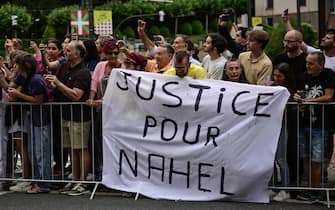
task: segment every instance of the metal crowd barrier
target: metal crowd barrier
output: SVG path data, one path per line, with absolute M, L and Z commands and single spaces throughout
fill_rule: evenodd
M 283 125 L 280 138 L 278 143 L 273 176 L 269 184 L 269 189 L 274 190 L 285 190 L 294 194 L 303 191 L 314 191 L 325 192 L 326 196 L 326 203 L 329 209 L 330 207 L 330 192 L 335 191 L 335 183 L 328 181 L 327 169 L 333 151 L 332 150 L 333 136 L 335 132 L 335 123 L 334 119 L 335 113 L 335 103 L 305 103 L 301 104 L 294 102 L 289 102 L 286 107 L 283 119 Z M 323 150 L 321 147 L 321 175 L 320 186 L 316 187 L 312 187 L 312 166 L 313 162 L 310 157 L 307 164 L 309 168 L 308 174 L 304 173 L 304 165 L 302 157 L 301 144 L 301 133 L 299 132 L 303 127 L 308 129 L 306 131 L 308 134 L 308 146 L 307 150 L 311 157 L 312 149 L 311 143 L 312 141 L 312 128 L 320 128 L 321 132 L 320 135 L 325 142 Z M 319 112 L 319 117 L 321 117 L 321 123 L 317 126 L 313 124 L 315 119 L 313 115 L 318 108 Z M 307 123 L 301 120 L 302 114 L 307 114 L 301 112 L 302 109 L 306 109 L 310 119 Z
M 6 166 L 6 173 L 0 171 L 0 181 L 10 181 L 43 182 L 51 184 L 52 188 L 57 184 L 74 183 L 91 184 L 95 185 L 91 200 L 98 186 L 101 182 L 102 158 L 102 135 L 99 142 L 96 135 L 102 132 L 101 124 L 98 120 L 102 120 L 101 116 L 96 108 L 91 108 L 82 103 L 45 103 L 38 105 L 28 103 L 14 102 L 9 103 L 0 104 L 0 122 L 6 127 L 0 128 L 0 137 L 9 139 L 6 146 L 0 145 L 3 147 L 7 147 L 6 151 L 0 151 L 0 154 L 5 152 L 7 158 L 0 158 L 1 166 Z M 81 132 L 81 145 L 83 143 L 87 133 L 88 135 L 88 147 L 90 154 L 89 173 L 85 180 L 73 180 L 73 165 L 71 160 L 74 154 L 74 149 L 64 149 L 64 128 L 65 116 L 69 122 L 79 120 L 74 116 L 75 111 L 80 117 L 76 132 Z M 32 154 L 35 146 L 29 137 L 34 131 L 34 127 L 44 121 L 49 121 L 50 125 L 50 139 L 42 139 L 40 146 L 42 151 L 44 144 L 49 144 L 51 153 L 50 158 L 50 165 L 46 166 L 42 164 L 48 161 L 43 156 L 44 152 L 41 153 L 42 167 L 51 169 L 49 178 L 42 169 L 41 179 L 36 179 L 34 167 L 38 167 L 36 158 Z M 85 127 L 83 121 L 89 119 L 89 131 Z M 77 158 L 85 160 L 84 153 L 84 149 L 81 149 L 81 157 Z M 81 161 L 81 168 L 87 167 L 87 162 Z M 42 136 L 42 129 L 39 133 L 35 131 L 34 135 Z M 75 136 L 70 134 L 72 139 Z M 85 113 L 84 109 L 89 109 Z M 82 173 L 78 175 L 84 176 Z
M 6 174 L 2 174 L 0 169 L 0 181 L 28 181 L 54 183 L 75 183 L 94 184 L 94 188 L 90 198 L 92 199 L 101 181 L 102 159 L 102 125 L 101 106 L 100 111 L 95 108 L 89 108 L 89 117 L 84 115 L 87 113 L 83 110 L 88 108 L 84 103 L 46 103 L 39 105 L 35 105 L 28 103 L 13 102 L 13 103 L 0 104 L 0 121 L 3 125 L 7 124 L 7 128 L 0 128 L 0 132 L 1 138 L 5 138 L 8 132 L 7 155 L 7 160 L 4 164 L 4 160 L 0 158 L 0 167 L 6 165 Z M 323 138 L 327 133 L 324 131 L 329 131 L 331 138 L 335 128 L 327 127 L 326 118 L 332 118 L 334 110 L 335 103 L 311 103 L 301 104 L 289 102 L 285 111 L 281 136 L 285 141 L 280 140 L 278 144 L 278 149 L 274 169 L 274 175 L 269 185 L 269 189 L 294 191 L 301 190 L 320 190 L 326 192 L 327 202 L 328 207 L 330 207 L 330 191 L 335 191 L 335 189 L 331 183 L 327 181 L 326 167 L 329 162 L 329 155 L 324 153 L 329 146 L 322 150 L 322 178 L 320 187 L 315 188 L 311 186 L 311 169 L 308 174 L 309 180 L 305 180 L 302 173 L 302 165 L 299 146 L 300 142 L 299 135 L 299 130 L 303 124 L 300 120 L 301 114 L 299 110 L 306 106 L 321 106 L 321 112 L 322 122 L 321 128 Z M 65 110 L 70 113 L 70 121 L 74 120 L 72 114 L 75 112 L 80 113 L 81 118 L 85 117 L 91 121 L 89 131 L 85 130 L 82 121 L 80 129 L 81 134 L 88 132 L 90 157 L 90 165 L 89 172 L 94 175 L 88 180 L 73 180 L 70 175 L 74 166 L 70 163 L 74 153 L 73 149 L 67 151 L 63 149 L 64 145 L 63 131 Z M 43 173 L 41 179 L 34 179 L 34 170 L 32 170 L 36 164 L 35 160 L 30 158 L 30 167 L 28 170 L 27 157 L 28 149 L 34 146 L 30 140 L 26 145 L 22 139 L 23 138 L 27 139 L 26 135 L 33 132 L 33 126 L 29 126 L 37 123 L 37 118 L 32 115 L 37 113 L 35 109 L 40 111 L 40 121 L 50 118 L 50 128 L 51 136 L 50 141 L 51 161 L 51 165 L 47 166 L 51 168 L 51 173 L 50 178 L 45 178 Z M 281 168 L 276 166 L 289 163 L 287 167 Z M 83 148 L 80 157 L 84 159 Z M 15 140 L 19 140 L 20 144 L 15 144 Z M 278 153 L 283 153 L 280 160 Z M 290 176 L 284 170 L 288 169 Z M 310 168 L 313 161 L 309 161 Z M 308 126 L 312 128 L 313 122 Z M 81 139 L 83 144 L 84 134 Z M 0 153 L 4 152 L 0 147 Z M 85 168 L 84 163 L 80 167 Z M 333 141 L 330 137 L 328 142 Z M 47 115 L 42 115 L 42 113 L 47 113 Z M 15 116 L 18 120 L 16 123 Z

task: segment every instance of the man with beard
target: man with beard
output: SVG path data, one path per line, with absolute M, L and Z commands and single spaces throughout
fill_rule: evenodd
M 294 75 L 296 80 L 296 85 L 301 88 L 302 79 L 305 71 L 306 72 L 307 71 L 306 66 L 306 59 L 307 55 L 302 49 L 303 39 L 301 32 L 300 32 L 296 30 L 290 30 L 285 34 L 283 42 L 285 48 L 285 52 L 278 55 L 274 57 L 273 62 L 273 66 L 276 66 L 281 63 L 287 63 L 292 67 L 292 71 L 294 71 Z
M 302 42 L 301 49 L 308 54 L 312 52 L 318 51 L 322 51 L 324 53 L 325 57 L 325 68 L 331 69 L 334 73 L 335 71 L 335 29 L 333 28 L 332 28 L 327 30 L 326 34 L 322 39 L 320 45 L 320 49 L 317 49 L 307 45 L 306 43 Z M 285 27 L 288 32 L 294 29 L 290 22 L 288 15 L 283 13 L 282 16 L 283 22 Z
M 203 45 L 203 51 L 209 54 L 205 56 L 202 61 L 202 66 L 206 71 L 208 80 L 209 79 L 214 79 L 221 80 L 222 78 L 223 73 L 226 61 L 227 61 L 225 57 L 221 55 L 226 48 L 226 41 L 224 37 L 218 34 L 213 34 L 207 36 L 205 41 Z
M 335 71 L 335 29 L 328 29 L 326 34 L 322 39 L 320 45 L 320 49 L 317 49 L 307 45 L 304 42 L 303 49 L 305 49 L 307 53 L 309 53 L 317 51 L 321 51 L 324 53 L 325 57 L 325 68 L 331 69 L 334 73 Z
M 281 63 L 287 63 L 290 65 L 290 69 L 293 73 L 296 82 L 295 87 L 301 90 L 305 89 L 303 81 L 304 81 L 304 75 L 307 71 L 306 64 L 306 60 L 307 54 L 302 50 L 303 38 L 301 32 L 294 30 L 290 30 L 285 34 L 283 42 L 285 48 L 285 52 L 278 55 L 274 57 L 273 62 L 274 67 Z M 302 167 L 298 168 L 299 157 L 297 152 L 298 146 L 298 133 L 297 112 L 296 105 L 292 105 L 288 104 L 287 107 L 286 121 L 287 137 L 287 144 L 286 149 L 287 162 L 289 169 L 289 182 L 290 186 L 299 186 L 300 179 L 302 174 Z M 281 198 L 279 193 L 274 199 L 277 200 L 284 200 L 284 197 Z M 291 196 L 296 198 L 297 192 L 290 191 Z M 302 163 L 299 165 L 302 166 Z

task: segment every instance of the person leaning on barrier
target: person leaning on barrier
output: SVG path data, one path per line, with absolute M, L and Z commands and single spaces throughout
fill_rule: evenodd
M 187 76 L 195 78 L 193 79 L 200 78 L 207 78 L 205 70 L 201 67 L 193 64 L 189 61 L 189 56 L 187 52 L 185 51 L 179 51 L 175 53 L 174 67 L 171 68 L 164 72 L 164 74 L 171 75 L 176 75 L 180 77 L 184 77 Z
M 66 62 L 60 65 L 56 75 L 47 74 L 45 78 L 49 85 L 55 89 L 55 101 L 62 102 L 85 102 L 89 96 L 91 77 L 90 73 L 83 61 L 85 54 L 85 49 L 83 45 L 77 41 L 71 41 L 66 48 Z M 81 104 L 76 105 L 63 105 L 62 115 L 62 132 L 64 141 L 63 143 L 64 147 L 71 148 L 72 157 L 73 179 L 77 181 L 85 181 L 90 167 L 90 154 L 88 149 L 88 145 L 90 126 L 90 118 L 91 116 L 89 107 Z M 85 185 L 81 183 L 79 183 L 73 186 L 69 183 L 62 192 L 69 195 L 79 195 L 89 193 Z
M 329 115 L 329 106 L 314 104 L 312 105 L 302 105 L 300 111 L 300 123 L 301 127 L 299 132 L 300 154 L 303 159 L 304 172 L 304 176 L 308 178 L 307 180 L 311 180 L 309 186 L 317 188 L 321 187 L 322 177 L 323 176 L 322 165 L 324 162 L 324 156 L 328 139 L 329 127 L 331 123 Z M 307 73 L 305 76 L 304 85 L 305 89 L 299 90 L 294 94 L 293 99 L 299 103 L 310 102 L 315 102 L 319 103 L 330 102 L 333 100 L 335 85 L 335 75 L 331 70 L 324 68 L 325 62 L 325 58 L 323 52 L 314 52 L 309 54 L 306 59 L 307 67 Z M 298 195 L 297 198 L 300 198 L 304 200 L 312 200 L 322 199 L 322 195 L 319 193 L 314 191 L 312 192 L 306 192 Z
M 288 63 L 290 66 L 290 70 L 294 75 L 296 87 L 304 88 L 304 77 L 307 71 L 306 63 L 306 59 L 307 55 L 302 49 L 303 39 L 302 33 L 296 30 L 289 30 L 285 35 L 283 40 L 283 44 L 285 48 L 285 52 L 281 53 L 277 55 L 273 58 L 273 66 L 277 66 L 281 63 Z M 286 114 L 287 120 L 287 160 L 289 168 L 290 182 L 290 186 L 298 186 L 301 179 L 301 173 L 298 173 L 302 165 L 303 164 L 299 164 L 298 145 L 298 125 L 296 105 L 294 104 L 287 104 Z M 294 197 L 296 196 L 297 192 L 291 191 L 291 196 Z
M 45 106 L 31 106 L 31 120 L 28 122 L 32 122 L 30 131 L 28 137 L 28 145 L 30 153 L 29 155 L 33 168 L 34 173 L 32 178 L 38 180 L 50 180 L 51 176 L 51 138 L 50 115 L 49 106 Z M 40 104 L 48 101 L 47 87 L 41 75 L 36 72 L 37 64 L 33 55 L 27 53 L 23 53 L 15 58 L 16 64 L 21 71 L 21 74 L 24 79 L 21 92 L 15 88 L 9 87 L 7 91 L 9 96 L 31 103 Z M 33 184 L 31 188 L 27 190 L 27 193 L 44 193 L 50 191 L 48 183 L 43 182 L 39 182 L 34 184 Z
M 7 85 L 7 83 L 5 80 L 7 72 L 8 71 L 4 68 L 5 66 L 3 63 L 3 59 L 4 58 L 0 57 L 0 178 L 4 178 L 6 177 L 7 157 L 7 147 L 8 137 L 7 130 L 5 124 L 5 115 L 6 107 L 5 103 L 6 101 L 4 96 L 3 95 L 3 89 L 5 89 Z M 0 191 L 4 191 L 4 183 L 0 181 Z

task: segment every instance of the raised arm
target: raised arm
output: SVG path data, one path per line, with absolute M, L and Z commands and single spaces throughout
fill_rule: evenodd
M 146 22 L 142 20 L 138 20 L 138 25 L 137 29 L 139 36 L 147 50 L 150 52 L 151 52 L 154 47 L 155 49 L 155 45 L 154 44 L 149 38 L 145 32 Z

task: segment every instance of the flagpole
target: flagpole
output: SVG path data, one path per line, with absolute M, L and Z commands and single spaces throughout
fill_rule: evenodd
M 92 0 L 82 0 L 82 7 L 83 9 L 87 9 L 89 17 L 89 37 L 93 37 L 94 33 L 94 29 L 93 16 L 93 11 Z

